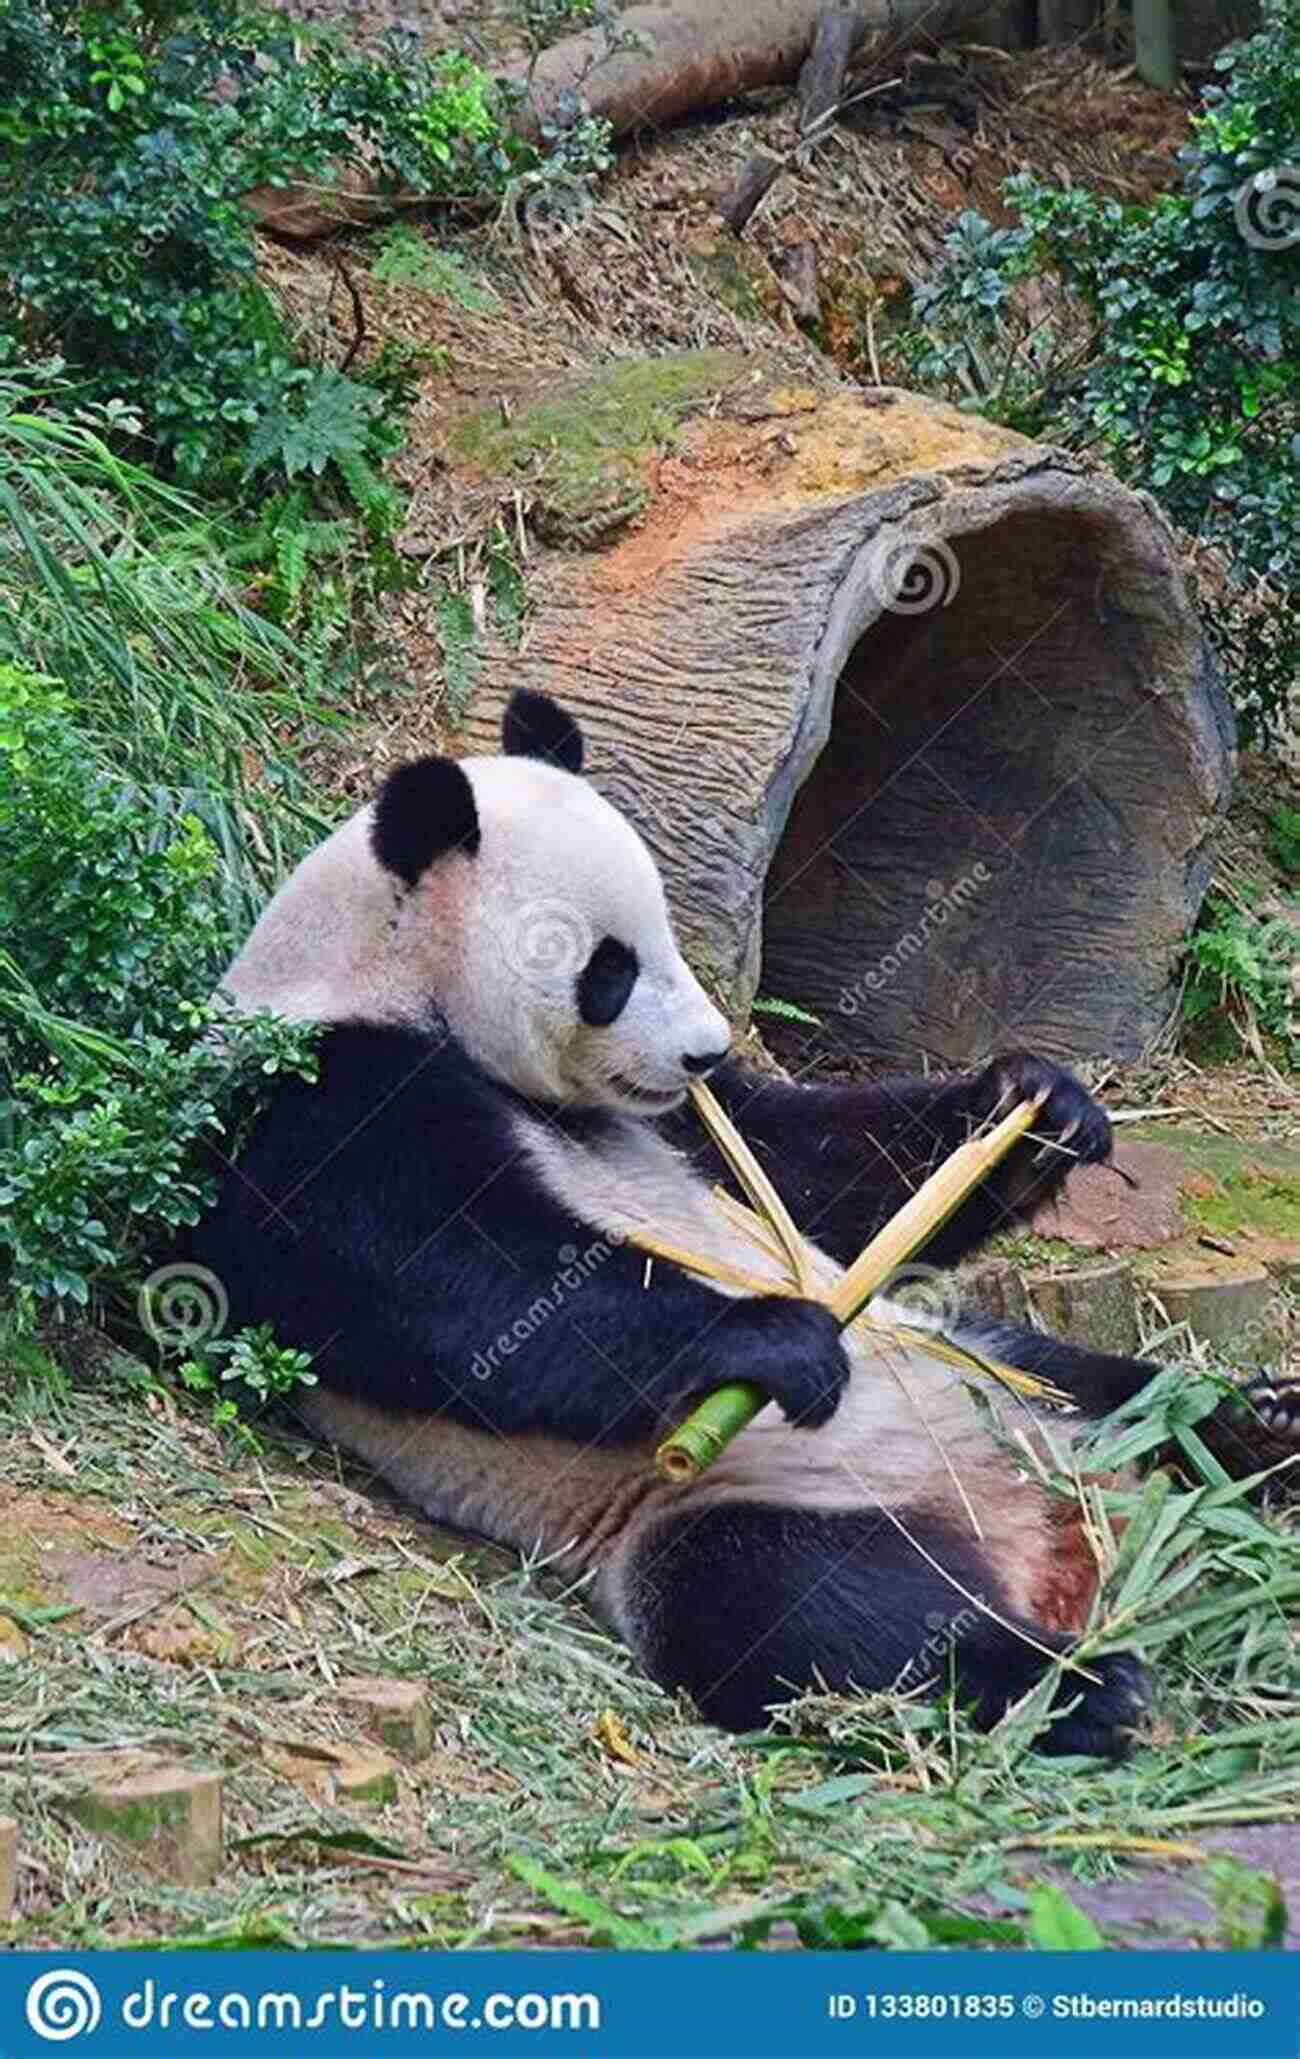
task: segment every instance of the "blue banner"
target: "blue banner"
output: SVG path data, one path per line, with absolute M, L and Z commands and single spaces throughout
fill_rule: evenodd
M 759 2059 L 857 2059 L 857 2055 L 962 2055 L 962 2059 L 1142 2054 L 1164 2049 L 1186 2059 L 1300 2059 L 1300 1962 L 1283 1953 L 743 1953 L 616 1954 L 536 1951 L 503 1953 L 148 1952 L 54 1955 L 16 1951 L 0 1957 L 0 2059 L 33 2059 L 61 2045 L 93 2059 L 161 2053 L 168 2059 L 275 2051 L 278 2059 L 356 2059 L 477 2049 L 498 2059 L 520 2054 L 566 2053 L 573 2059 L 713 2059 L 724 2052 Z

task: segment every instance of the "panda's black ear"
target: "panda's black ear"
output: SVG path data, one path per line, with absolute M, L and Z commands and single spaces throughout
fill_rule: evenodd
M 480 847 L 480 827 L 472 785 L 461 764 L 446 756 L 429 756 L 400 766 L 389 776 L 377 799 L 371 832 L 372 847 L 379 864 L 413 887 L 435 859 L 457 848 L 473 857 Z
M 573 774 L 581 773 L 584 753 L 583 737 L 577 722 L 548 695 L 520 688 L 513 695 L 504 712 L 502 727 L 502 746 L 505 754 L 539 758 Z

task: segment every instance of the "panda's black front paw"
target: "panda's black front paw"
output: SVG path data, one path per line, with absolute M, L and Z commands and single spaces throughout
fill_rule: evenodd
M 1037 1750 L 1050 1755 L 1082 1755 L 1118 1759 L 1126 1757 L 1151 1705 L 1151 1684 L 1146 1669 L 1132 1653 L 1120 1653 L 1080 1661 L 1080 1669 L 1065 1671 L 1055 1701 L 1070 1712 L 1055 1719 L 1037 1740 Z
M 976 1077 L 971 1094 L 971 1112 L 981 1119 L 1004 1115 L 1019 1101 L 1046 1095 L 1034 1123 L 1034 1136 L 1052 1141 L 1038 1150 L 1037 1163 L 1048 1171 L 1054 1162 L 1062 1174 L 1074 1162 L 1086 1164 L 1104 1161 L 1111 1154 L 1112 1134 L 1108 1117 L 1084 1086 L 1069 1070 L 1025 1052 L 1010 1052 L 995 1059 Z
M 734 1303 L 722 1327 L 723 1350 L 715 1358 L 712 1386 L 731 1379 L 752 1382 L 766 1393 L 792 1424 L 809 1429 L 819 1428 L 833 1416 L 850 1375 L 839 1322 L 830 1311 L 816 1302 L 775 1294 Z
M 1261 1377 L 1242 1388 L 1242 1396 L 1268 1436 L 1300 1453 L 1300 1381 L 1275 1381 Z
M 1271 1466 L 1284 1468 L 1268 1486 L 1268 1491 L 1292 1496 L 1300 1490 L 1300 1452 L 1300 1381 L 1274 1380 L 1262 1376 L 1242 1387 L 1239 1399 L 1230 1404 L 1233 1430 L 1240 1449 L 1232 1453 L 1234 1472 L 1261 1471 Z

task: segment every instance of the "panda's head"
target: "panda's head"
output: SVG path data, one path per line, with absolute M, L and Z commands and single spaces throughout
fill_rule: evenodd
M 224 982 L 241 1008 L 267 1007 L 300 1020 L 368 1022 L 421 1029 L 444 1021 L 474 1059 L 499 1081 L 532 1098 L 656 1115 L 680 1103 L 691 1077 L 705 1073 L 726 1054 L 729 1029 L 684 962 L 675 940 L 657 867 L 632 826 L 580 776 L 584 746 L 577 723 L 545 696 L 520 691 L 505 710 L 501 757 L 419 759 L 393 771 L 376 800 L 304 861 L 264 914 Z

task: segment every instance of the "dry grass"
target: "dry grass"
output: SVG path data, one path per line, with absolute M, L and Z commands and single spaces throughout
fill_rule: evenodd
M 1294 1530 L 1248 1516 L 1238 1497 L 1176 1503 L 1174 1527 L 1136 1581 L 1137 1637 L 1155 1643 L 1163 1694 L 1154 1738 L 1127 1769 L 1064 1771 L 1027 1751 L 1025 1721 L 979 1741 L 952 1714 L 895 1697 L 806 1703 L 761 1746 L 708 1731 L 651 1686 L 547 1574 L 433 1530 L 291 1439 L 243 1455 L 119 1360 L 58 1386 L 31 1363 L 7 1377 L 0 1457 L 11 1524 L 0 1558 L 0 1812 L 19 1816 L 24 1868 L 15 1943 L 70 1946 L 185 1939 L 203 1942 L 675 1945 L 713 1937 L 834 1942 L 846 1925 L 879 1942 L 1028 1940 L 1023 1890 L 1049 1850 L 1068 1851 L 1081 1879 L 1107 1879 L 1152 1837 L 1192 1847 L 1177 1863 L 1214 1903 L 1214 1873 L 1198 1840 L 1223 1824 L 1293 1820 L 1300 1764 L 1300 1670 L 1275 1593 L 1300 1564 Z M 73 1824 L 59 1800 L 108 1752 L 117 1760 L 165 1755 L 224 1772 L 228 1831 L 226 1864 L 212 1887 L 185 1890 L 155 1879 Z M 360 1739 L 337 1683 L 360 1671 L 424 1682 L 436 1720 L 433 1755 L 399 1774 L 397 1799 L 383 1807 L 332 1804 L 320 1786 L 320 1753 Z

